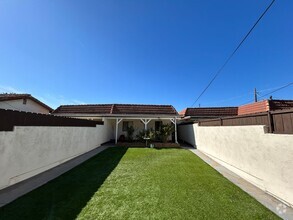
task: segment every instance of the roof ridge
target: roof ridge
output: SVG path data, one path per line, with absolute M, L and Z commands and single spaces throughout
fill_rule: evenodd
M 58 107 L 65 106 L 96 106 L 107 105 L 111 106 L 109 105 L 114 105 L 112 104 L 70 104 L 66 105 L 61 105 Z
M 219 107 L 189 107 L 185 109 L 205 109 L 220 108 L 238 108 L 238 106 L 228 106 L 226 107 L 223 106 Z
M 123 103 L 125 104 L 121 103 L 116 103 L 113 105 L 124 105 L 135 106 L 139 105 L 146 106 L 171 106 L 174 107 L 172 105 L 168 105 L 154 104 L 131 104 Z

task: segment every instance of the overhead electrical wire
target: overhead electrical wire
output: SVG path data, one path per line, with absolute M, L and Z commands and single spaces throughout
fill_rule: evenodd
M 275 1 L 276 0 L 272 0 L 272 1 L 267 7 L 265 10 L 257 20 L 248 32 L 240 42 L 238 45 L 226 60 L 224 63 L 219 69 L 214 76 L 207 85 L 197 98 L 193 103 L 191 107 L 195 105 L 196 103 L 201 97 L 208 89 L 210 86 L 222 71 L 232 58 L 248 37 L 260 21 L 271 7 Z
M 237 99 L 242 98 L 246 96 L 249 96 L 254 94 L 254 92 L 248 92 L 242 95 L 235 96 L 228 98 L 220 100 L 213 102 L 203 103 L 206 105 L 214 104 L 217 105 L 220 103 L 225 103 L 225 102 Z M 258 93 L 262 94 L 260 93 L 267 91 L 277 90 L 284 86 L 283 84 L 283 86 L 268 88 L 260 90 L 257 90 L 257 94 Z M 254 101 L 254 99 L 253 99 L 250 101 L 248 102 Z M 259 98 L 263 96 L 259 96 L 258 96 Z M 285 87 L 287 85 L 286 83 Z M 269 93 L 271 93 L 270 91 Z M 262 95 L 264 96 L 266 95 Z
M 266 96 L 270 95 L 276 92 L 286 88 L 292 85 L 293 85 L 293 82 L 291 82 L 274 90 L 270 92 L 260 96 L 258 96 L 258 98 L 262 98 Z M 242 105 L 249 103 L 253 101 L 253 99 L 243 104 Z

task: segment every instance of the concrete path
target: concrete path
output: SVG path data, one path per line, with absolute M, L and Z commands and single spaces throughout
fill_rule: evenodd
M 233 183 L 239 187 L 253 197 L 267 208 L 276 214 L 280 217 L 287 220 L 293 220 L 293 209 L 280 201 L 274 197 L 268 194 L 262 190 L 245 180 L 226 168 L 216 162 L 206 155 L 200 151 L 196 149 L 190 147 L 184 146 L 181 148 L 189 150 L 195 154 L 212 167 L 220 173 L 226 178 Z

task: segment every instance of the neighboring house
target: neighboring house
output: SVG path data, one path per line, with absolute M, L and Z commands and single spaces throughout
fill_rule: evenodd
M 238 111 L 238 115 L 242 115 L 249 114 L 264 112 L 271 111 L 288 109 L 293 108 L 293 100 L 275 100 L 271 99 L 269 100 L 265 100 L 248 104 L 246 105 L 239 106 Z
M 187 108 L 178 113 L 180 114 L 181 119 L 181 123 L 192 122 L 199 121 L 197 120 L 204 119 L 217 118 L 221 117 L 232 116 L 237 116 L 238 112 L 238 107 L 202 107 L 198 108 Z
M 0 94 L 0 108 L 2 109 L 6 109 L 22 111 L 31 112 L 37 113 L 48 114 L 54 110 L 47 105 L 37 99 L 29 94 L 14 94 L 2 93 L 4 94 Z
M 111 126 L 116 143 L 121 135 L 127 136 L 127 127 L 132 126 L 135 128 L 134 136 L 141 130 L 153 128 L 151 129 L 158 130 L 162 124 L 168 124 L 173 123 L 175 127 L 174 138 L 174 142 L 177 143 L 177 129 L 176 122 L 177 124 L 178 113 L 172 105 L 152 105 L 130 104 L 97 104 L 93 105 L 62 105 L 55 110 L 54 110 L 52 114 L 62 116 L 72 117 L 86 119 L 96 120 L 100 120 Z M 169 136 L 169 141 L 171 138 Z

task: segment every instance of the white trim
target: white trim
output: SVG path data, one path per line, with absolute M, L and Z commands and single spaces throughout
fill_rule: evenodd
M 176 118 L 174 119 L 175 123 L 174 126 L 175 124 L 175 143 L 178 144 L 177 133 L 177 122 Z
M 145 130 L 147 130 L 147 124 L 153 119 L 140 119 L 141 121 L 145 126 Z
M 139 120 L 143 119 L 146 120 L 144 119 L 157 120 L 167 120 L 174 119 L 174 117 L 163 117 L 165 118 L 159 117 L 149 117 L 151 118 L 145 117 L 118 117 L 121 118 L 128 120 L 132 119 L 135 120 Z M 107 119 L 117 119 L 117 117 L 106 117 L 108 118 L 104 118 Z M 175 117 L 176 119 L 178 118 L 176 117 Z
M 173 118 L 169 120 L 174 124 L 175 128 L 175 143 L 178 143 L 177 136 L 177 122 L 176 118 Z

